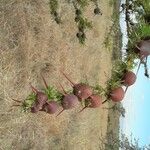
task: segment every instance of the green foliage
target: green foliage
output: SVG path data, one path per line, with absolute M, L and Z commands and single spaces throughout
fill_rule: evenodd
M 127 64 L 124 62 L 120 60 L 121 61 L 116 61 L 112 69 L 112 74 L 111 78 L 107 81 L 107 90 L 109 91 L 120 86 L 121 86 L 122 83 L 121 82 L 122 78 L 124 74 L 127 69 Z
M 89 0 L 74 0 L 73 3 L 73 5 L 75 9 L 75 16 L 76 14 L 75 19 L 76 24 L 77 22 L 78 29 L 78 33 L 76 35 L 78 39 L 80 44 L 85 44 L 86 37 L 85 30 L 87 29 L 91 29 L 92 27 L 92 22 L 88 21 L 88 19 L 83 16 L 83 12 L 85 7 L 89 4 Z
M 79 43 L 84 44 L 86 39 L 85 29 L 91 29 L 92 27 L 92 22 L 88 21 L 87 18 L 83 17 L 83 12 L 86 6 L 88 6 L 90 1 L 94 2 L 96 6 L 97 7 L 93 10 L 95 11 L 94 13 L 98 14 L 102 14 L 98 6 L 97 0 L 76 0 L 70 1 L 72 0 L 67 0 L 68 4 L 73 3 L 73 5 L 76 11 L 76 14 L 75 21 L 77 24 L 79 32 L 77 34 L 77 38 L 79 39 Z M 54 17 L 54 19 L 58 25 L 59 24 L 61 23 L 61 19 L 59 15 L 58 14 L 57 9 L 58 11 L 58 5 L 59 5 L 57 0 L 49 0 L 49 5 L 51 12 L 51 13 Z
M 89 0 L 75 0 L 75 2 L 79 5 L 81 9 L 83 9 L 87 6 L 89 5 Z
M 92 87 L 95 94 L 101 95 L 105 95 L 105 91 L 106 92 L 104 88 L 98 84 Z
M 117 6 L 118 1 L 114 0 L 109 0 L 109 3 L 110 7 L 114 7 L 115 9 L 116 4 Z
M 137 62 L 135 62 L 135 58 L 136 60 L 139 56 L 133 51 L 132 53 L 131 51 L 129 52 L 128 53 L 125 59 L 125 62 L 127 66 L 127 70 L 132 70 L 137 66 Z
M 88 21 L 87 18 L 80 17 L 79 23 L 78 24 L 78 28 L 82 30 L 90 28 L 89 29 L 93 28 L 92 27 L 92 22 Z
M 147 13 L 145 14 L 150 13 L 150 1 L 148 0 L 135 0 L 137 1 L 133 1 L 135 5 L 135 6 L 140 7 L 141 6 L 144 10 L 145 13 Z
M 131 33 L 129 35 L 129 46 L 132 45 L 134 45 L 138 42 L 145 37 L 150 36 L 150 25 L 149 25 L 144 22 L 142 22 L 136 25 L 136 26 L 131 29 Z
M 105 36 L 104 44 L 105 46 L 109 51 L 112 47 L 113 41 L 112 40 L 112 36 L 108 33 L 106 37 Z
M 91 0 L 92 2 L 97 3 L 97 0 Z
M 50 100 L 61 101 L 63 95 L 53 87 L 52 86 L 48 86 L 48 88 L 43 90 L 45 91 L 45 93 L 48 97 L 49 102 Z
M 85 44 L 85 42 L 86 36 L 84 32 L 79 32 L 77 33 L 77 37 L 79 40 L 80 45 L 81 44 Z
M 23 111 L 25 112 L 31 108 L 35 102 L 36 98 L 36 95 L 33 93 L 29 94 L 28 96 L 23 103 L 22 108 L 23 106 Z
M 102 136 L 100 139 L 101 144 L 100 146 L 100 150 L 120 150 L 118 149 L 125 150 L 149 150 L 150 145 L 148 145 L 140 146 L 139 141 L 138 139 L 133 138 L 133 136 L 131 133 L 130 137 L 128 137 L 124 134 L 122 132 L 120 138 L 116 137 L 115 133 L 112 131 L 109 132 L 108 131 L 106 136 Z
M 58 6 L 58 1 L 56 0 L 49 0 L 49 5 L 51 12 L 51 13 L 54 17 L 54 19 L 58 25 L 59 24 L 61 23 L 61 19 L 57 12 Z
M 103 43 L 108 50 L 111 50 L 112 48 L 113 45 L 114 47 L 113 42 L 113 38 L 116 34 L 117 33 L 118 33 L 120 27 L 119 26 L 119 15 L 117 11 L 116 13 L 115 9 L 112 15 L 112 24 L 110 28 L 109 28 L 107 33 L 106 34 L 105 38 L 104 43 Z
M 85 19 L 82 15 L 82 10 L 80 14 L 77 14 L 76 18 L 75 18 L 78 25 L 78 28 L 79 32 L 77 34 L 77 38 L 79 39 L 79 43 L 84 44 L 85 42 L 86 37 L 85 32 L 86 29 L 91 29 L 92 27 L 92 22 L 89 22 L 86 17 Z
M 125 109 L 121 103 L 115 103 L 114 105 L 108 108 L 103 108 L 106 109 L 114 111 L 118 111 L 119 115 L 120 113 L 122 117 L 125 117 L 125 113 L 126 113 Z
M 140 22 L 142 23 L 136 25 L 135 27 L 131 29 L 131 31 L 129 35 L 128 50 L 128 52 L 125 60 L 127 64 L 128 68 L 128 69 L 132 69 L 137 65 L 134 60 L 138 58 L 139 58 L 138 54 L 136 54 L 134 50 L 135 50 L 137 43 L 141 41 L 143 39 L 149 36 L 150 36 L 150 25 L 147 24 L 143 22 Z
M 150 11 L 150 1 L 148 0 L 135 0 L 134 2 L 133 0 L 131 4 L 127 3 L 126 6 L 128 9 L 132 9 L 132 10 L 136 15 L 138 23 L 133 26 L 128 26 L 128 35 L 129 39 L 127 51 L 127 55 L 125 59 L 125 61 L 127 65 L 128 69 L 132 69 L 137 65 L 134 60 L 140 57 L 139 56 L 136 52 L 135 54 L 136 47 L 138 43 L 139 42 L 147 37 L 149 37 L 150 35 L 150 26 L 146 21 L 144 17 L 146 15 L 150 15 L 149 13 Z M 128 6 L 132 5 L 132 7 L 131 8 Z M 142 8 L 144 9 L 141 9 Z
M 51 12 L 51 14 L 55 14 L 53 13 L 57 12 L 58 6 L 58 1 L 56 0 L 49 0 L 49 4 Z

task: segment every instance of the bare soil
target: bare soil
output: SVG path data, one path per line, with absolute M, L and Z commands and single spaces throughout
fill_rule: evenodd
M 57 25 L 50 13 L 49 4 L 49 0 L 0 0 L 0 107 L 0 150 L 83 150 L 99 150 L 100 141 L 99 138 L 107 133 L 107 125 L 108 111 L 102 108 L 94 109 L 88 109 L 79 114 L 77 113 L 81 108 L 81 106 L 73 110 L 64 112 L 61 116 L 57 117 L 40 112 L 38 114 L 34 114 L 21 112 L 21 108 L 17 107 L 10 111 L 11 105 L 15 103 L 11 99 L 13 98 L 23 100 L 28 96 L 31 91 L 29 84 L 30 82 L 35 86 L 40 89 L 44 87 L 39 73 L 43 73 L 48 83 L 55 86 L 57 82 L 61 82 L 67 90 L 71 88 L 66 79 L 61 75 L 59 70 L 62 69 L 76 82 L 88 80 L 91 86 L 97 83 L 105 87 L 105 83 L 110 76 L 111 72 L 112 60 L 111 62 L 112 53 L 106 49 L 103 43 L 107 32 L 112 23 L 111 18 L 113 7 L 109 4 L 109 0 L 101 0 L 99 4 L 103 14 L 95 16 L 93 12 L 94 4 L 91 3 L 85 10 L 85 15 L 89 20 L 93 22 L 93 29 L 86 31 L 87 40 L 84 46 L 79 43 L 76 37 L 77 30 L 77 26 L 74 20 L 75 14 L 73 6 L 65 0 L 58 1 L 60 5 L 59 10 L 62 20 L 62 25 Z

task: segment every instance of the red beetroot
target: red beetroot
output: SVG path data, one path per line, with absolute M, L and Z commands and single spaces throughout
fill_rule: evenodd
M 134 84 L 136 80 L 136 74 L 135 74 L 131 71 L 127 71 L 124 76 L 123 79 L 123 83 L 126 87 L 125 92 L 126 93 L 128 89 L 128 87 Z
M 118 87 L 120 88 L 117 88 L 111 91 L 110 95 L 110 99 L 115 102 L 119 102 L 123 100 L 125 93 L 125 92 L 122 87 Z
M 53 114 L 57 112 L 59 108 L 59 106 L 57 102 L 53 100 L 49 101 L 50 102 L 47 101 L 45 105 L 44 105 L 42 110 L 43 110 L 50 114 Z M 48 85 L 44 77 L 41 75 L 46 88 L 48 89 Z
M 14 104 L 10 107 L 14 107 L 15 106 L 16 107 L 24 105 L 23 104 L 23 102 L 15 99 L 11 99 L 14 101 L 18 103 L 19 104 Z M 10 111 L 12 110 L 11 108 Z
M 53 114 L 57 112 L 59 107 L 58 103 L 55 101 L 49 101 L 51 102 L 47 102 L 44 106 L 43 110 L 48 113 L 51 114 Z
M 101 96 L 97 95 L 91 95 L 89 99 L 89 100 L 91 104 L 90 103 L 89 107 L 94 108 L 96 108 L 102 105 L 102 100 Z
M 142 40 L 138 43 L 136 47 L 139 51 L 139 52 L 141 59 L 142 59 L 150 55 L 150 39 L 146 40 Z
M 146 37 L 146 38 L 137 43 L 135 50 L 134 48 L 135 53 L 138 53 L 140 58 L 140 60 L 138 68 L 136 74 L 137 75 L 141 65 L 142 61 L 146 58 L 147 60 L 147 58 L 150 54 L 150 41 L 149 37 Z
M 37 107 L 36 108 L 36 109 L 41 110 L 43 106 L 46 102 L 48 99 L 47 95 L 44 93 L 40 91 L 39 91 L 34 87 L 30 84 L 31 87 L 33 91 L 36 95 L 36 99 L 35 103 L 33 107 Z M 33 108 L 33 109 L 34 109 L 35 108 Z M 34 112 L 34 111 L 33 110 L 33 112 Z
M 31 106 L 31 111 L 32 113 L 36 113 L 42 108 L 36 105 L 35 104 L 32 108 Z
M 123 79 L 123 84 L 126 86 L 130 86 L 134 84 L 136 80 L 136 76 L 135 73 L 134 73 L 131 71 L 127 71 L 124 76 Z
M 90 88 L 91 87 L 83 83 L 78 83 L 80 84 L 75 84 L 73 87 L 73 92 L 76 96 L 82 100 L 86 99 L 90 96 L 92 95 L 92 89 Z
M 64 97 L 62 101 L 62 105 L 63 109 L 71 109 L 75 107 L 77 107 L 75 106 L 79 103 L 78 100 L 77 96 L 76 96 L 73 94 L 67 94 L 65 95 L 64 96 Z
M 61 73 L 68 79 L 68 82 L 69 80 L 73 87 L 73 92 L 78 98 L 82 100 L 86 99 L 91 96 L 93 92 L 91 87 L 83 83 L 80 83 L 76 84 L 70 80 L 64 72 Z
M 40 109 L 41 110 L 44 104 L 42 103 L 40 103 L 40 99 L 36 99 L 40 97 L 36 97 L 36 98 L 35 102 L 31 108 L 31 112 L 33 113 L 37 113 Z M 15 105 L 11 105 L 14 106 L 22 106 L 23 104 L 23 102 L 15 99 L 11 99 L 14 101 L 19 103 L 21 104 Z M 43 102 L 43 101 L 42 100 L 42 102 Z
M 101 96 L 94 94 L 92 95 L 87 99 L 88 105 L 83 108 L 80 112 L 84 110 L 84 109 L 89 107 L 90 108 L 96 108 L 101 106 L 102 104 L 102 100 Z
M 64 110 L 71 109 L 75 107 L 77 107 L 75 106 L 79 103 L 78 98 L 78 97 L 73 94 L 67 94 L 62 85 L 60 83 L 60 87 L 61 86 L 63 90 L 63 94 L 64 96 L 62 100 L 62 104 L 63 110 L 60 112 L 59 113 L 57 116 L 61 114 Z
M 134 48 L 135 53 L 139 54 L 140 59 L 142 62 L 142 60 L 150 55 L 150 39 L 149 38 L 147 39 L 148 38 L 144 39 L 138 42 L 136 46 L 135 44 L 135 50 Z

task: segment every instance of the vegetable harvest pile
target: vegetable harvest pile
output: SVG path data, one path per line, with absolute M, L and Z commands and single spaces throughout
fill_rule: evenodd
M 135 24 L 134 27 L 130 18 L 127 18 L 128 26 L 128 34 L 129 40 L 126 57 L 124 61 L 121 60 L 114 65 L 115 66 L 112 70 L 112 77 L 107 82 L 106 90 L 99 85 L 91 86 L 85 83 L 74 83 L 62 70 L 61 73 L 70 83 L 72 87 L 72 91 L 65 91 L 64 87 L 60 83 L 59 86 L 61 91 L 56 89 L 53 87 L 48 85 L 43 76 L 41 74 L 41 77 L 43 80 L 45 87 L 43 90 L 37 90 L 34 86 L 30 84 L 32 92 L 23 102 L 18 100 L 13 99 L 17 104 L 16 106 L 22 106 L 24 111 L 29 111 L 33 113 L 38 113 L 39 111 L 43 111 L 50 114 L 55 114 L 60 115 L 63 111 L 72 109 L 81 103 L 83 107 L 79 112 L 80 112 L 87 108 L 98 108 L 103 105 L 106 101 L 110 100 L 114 102 L 119 102 L 123 100 L 125 96 L 127 90 L 129 86 L 131 86 L 135 83 L 137 78 L 137 74 L 141 64 L 145 64 L 143 65 L 146 66 L 147 59 L 150 54 L 150 27 L 149 20 L 145 20 L 145 16 L 150 16 L 150 12 L 145 10 L 144 6 L 148 6 L 143 4 L 147 2 L 147 0 L 143 1 L 138 0 L 132 1 L 130 0 L 129 2 L 123 5 L 123 11 L 125 11 L 127 16 L 132 11 L 136 11 L 137 5 L 140 9 L 142 5 L 144 11 L 141 15 L 141 12 L 137 13 L 139 20 L 140 24 Z M 136 73 L 131 71 L 137 64 L 135 63 L 134 59 L 139 59 L 139 66 Z M 77 17 L 81 16 L 80 11 L 75 5 L 76 13 Z M 96 1 L 92 1 L 96 3 L 96 11 L 98 14 L 99 10 Z M 51 3 L 52 10 L 51 14 L 55 14 L 55 8 L 53 8 Z M 149 9 L 150 7 L 150 1 L 149 3 Z M 78 3 L 81 1 L 77 1 Z M 147 77 L 149 77 L 147 73 Z M 134 8 L 134 10 L 131 9 Z M 133 7 L 128 7 L 131 6 Z M 80 20 L 79 23 L 80 25 Z
M 54 87 L 48 86 L 43 76 L 41 76 L 45 85 L 45 89 L 43 90 L 39 90 L 34 87 L 30 83 L 31 88 L 33 92 L 29 95 L 25 101 L 23 102 L 14 99 L 12 99 L 18 103 L 20 103 L 24 110 L 25 111 L 29 111 L 33 113 L 37 113 L 39 111 L 45 111 L 46 113 L 53 114 L 57 113 L 57 117 L 59 115 L 65 110 L 73 109 L 74 108 L 81 103 L 83 105 L 83 109 L 78 112 L 82 112 L 85 108 L 97 108 L 99 107 L 108 100 L 111 100 L 115 102 L 119 102 L 124 99 L 125 93 L 125 92 L 121 86 L 118 87 L 113 89 L 109 86 L 109 92 L 108 90 L 106 91 L 99 86 L 101 90 L 105 91 L 105 97 L 107 97 L 107 99 L 103 101 L 103 96 L 97 92 L 96 87 L 92 87 L 87 84 L 83 83 L 76 83 L 72 82 L 68 76 L 63 72 L 61 70 L 61 72 L 64 76 L 71 84 L 72 88 L 72 92 L 69 92 L 65 91 L 64 87 L 60 84 L 60 86 L 62 90 L 61 92 L 55 89 Z M 122 83 L 126 85 L 126 79 L 128 78 L 128 74 L 132 71 L 128 72 L 127 70 L 122 78 Z M 129 85 L 126 86 L 130 86 L 130 80 L 128 81 Z M 57 112 L 60 110 L 60 106 L 62 108 L 60 112 Z M 124 79 L 125 76 L 125 81 Z

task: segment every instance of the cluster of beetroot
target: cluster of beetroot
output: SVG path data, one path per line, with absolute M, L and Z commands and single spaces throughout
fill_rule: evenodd
M 111 99 L 116 102 L 121 101 L 123 99 L 126 92 L 129 86 L 133 85 L 135 82 L 137 77 L 136 77 L 139 70 L 141 64 L 143 63 L 144 59 L 146 59 L 147 61 L 147 59 L 150 54 L 150 37 L 147 37 L 145 38 L 139 42 L 138 41 L 135 49 L 134 47 L 134 51 L 138 56 L 140 60 L 139 65 L 137 71 L 137 73 L 136 74 L 131 71 L 125 71 L 125 73 L 123 77 L 122 78 L 122 84 L 126 87 L 125 92 L 122 87 L 119 87 L 111 91 Z
M 60 85 L 62 89 L 62 94 L 61 105 L 62 109 L 57 115 L 57 116 L 61 114 L 64 110 L 72 109 L 76 107 L 80 102 L 84 102 L 85 105 L 80 112 L 84 110 L 86 108 L 95 108 L 99 107 L 109 99 L 115 102 L 119 102 L 122 100 L 123 100 L 125 93 L 128 87 L 135 83 L 135 79 L 136 81 L 136 76 L 133 72 L 129 71 L 128 70 L 122 78 L 122 84 L 126 86 L 126 90 L 124 91 L 122 87 L 119 87 L 111 90 L 108 95 L 108 99 L 104 101 L 102 101 L 102 96 L 94 93 L 93 89 L 88 85 L 84 83 L 77 83 L 77 84 L 71 81 L 65 73 L 63 71 L 62 73 L 71 84 L 73 89 L 73 92 L 71 93 L 67 93 L 61 84 Z M 60 107 L 59 103 L 54 99 L 48 100 L 48 96 L 43 92 L 38 90 L 34 87 L 31 85 L 32 90 L 36 96 L 36 99 L 31 108 L 31 112 L 33 113 L 37 113 L 39 111 L 44 111 L 50 114 L 53 114 L 58 112 Z M 46 89 L 48 89 L 48 86 L 43 76 L 42 76 Z

